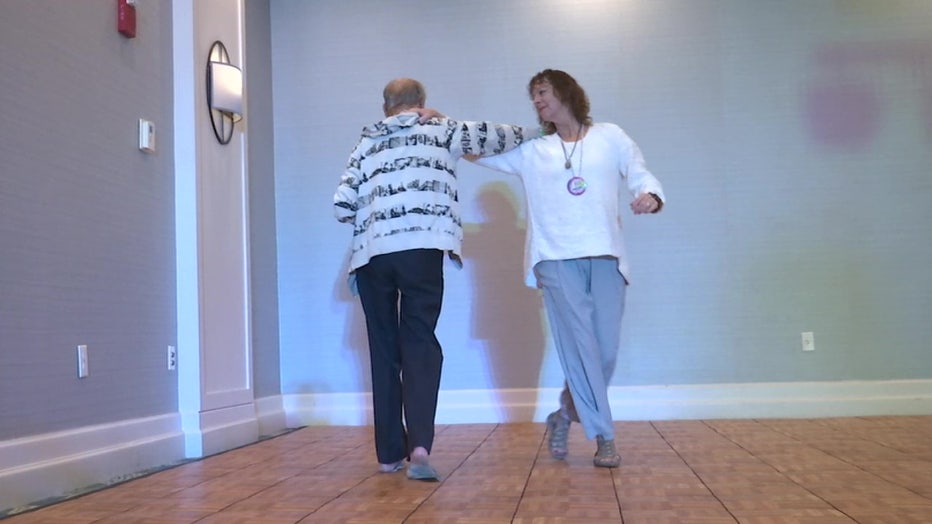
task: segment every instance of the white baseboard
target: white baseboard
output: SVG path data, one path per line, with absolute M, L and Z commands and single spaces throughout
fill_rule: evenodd
M 281 395 L 258 398 L 251 403 L 225 407 L 188 415 L 182 414 L 182 425 L 187 442 L 186 457 L 193 458 L 207 456 L 252 443 L 265 436 L 276 435 L 288 428 Z
M 0 442 L 0 512 L 46 500 L 65 496 L 79 489 L 110 482 L 154 468 L 178 462 L 184 455 L 184 439 L 178 414 L 168 414 L 159 416 L 79 428 L 72 430 L 28 437 Z
M 609 393 L 614 419 L 619 420 L 652 420 L 742 418 L 806 418 L 886 415 L 932 415 L 932 380 L 896 380 L 892 381 L 844 381 L 611 387 Z M 440 391 L 437 418 L 437 424 L 527 422 L 542 422 L 550 411 L 557 408 L 558 388 L 536 389 L 476 390 Z M 283 395 L 288 427 L 310 425 L 368 425 L 372 422 L 371 393 L 339 393 Z
M 893 380 L 889 381 L 851 381 L 721 384 L 682 386 L 655 386 L 635 388 L 611 388 L 610 399 L 616 420 L 678 420 L 760 418 L 816 418 L 897 415 L 932 415 L 932 380 Z
M 86 427 L 0 442 L 0 520 L 3 515 L 87 490 L 97 486 L 108 485 L 147 471 L 183 462 L 186 458 L 198 458 L 255 442 L 261 437 L 280 433 L 287 428 L 281 395 L 257 399 L 254 403 L 196 414 L 190 422 L 194 429 L 183 430 L 182 414 L 176 413 Z
M 256 410 L 253 403 L 229 406 L 198 412 L 181 414 L 182 426 L 186 441 L 185 458 L 198 458 L 215 454 L 257 441 L 259 436 L 258 424 Z
M 286 416 L 281 395 L 272 396 L 256 399 L 255 403 L 256 415 L 258 420 L 259 436 L 269 436 L 278 434 L 288 428 L 286 421 Z

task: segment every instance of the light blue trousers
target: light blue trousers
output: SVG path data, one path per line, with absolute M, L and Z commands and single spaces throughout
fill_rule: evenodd
M 556 348 L 575 407 L 587 438 L 592 439 L 599 435 L 607 439 L 614 439 L 614 427 L 607 390 L 615 369 L 620 343 L 621 323 L 624 309 L 626 282 L 618 270 L 617 259 L 609 257 L 601 257 L 539 262 L 534 269 L 543 293 L 544 302 Z

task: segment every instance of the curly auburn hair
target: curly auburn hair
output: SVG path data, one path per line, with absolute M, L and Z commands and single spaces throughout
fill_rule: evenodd
M 588 126 L 592 124 L 592 120 L 589 114 L 590 108 L 590 103 L 586 92 L 573 77 L 564 71 L 552 69 L 546 69 L 535 74 L 531 79 L 528 85 L 529 96 L 533 97 L 533 91 L 535 87 L 543 83 L 549 83 L 552 87 L 556 98 L 568 106 L 575 119 L 580 123 Z M 546 134 L 554 133 L 556 129 L 553 123 L 540 120 L 539 121 Z

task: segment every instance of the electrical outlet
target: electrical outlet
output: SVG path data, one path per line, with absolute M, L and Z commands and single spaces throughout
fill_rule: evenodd
M 77 355 L 77 372 L 78 378 L 83 378 L 87 377 L 89 372 L 88 365 L 88 360 L 87 345 L 78 345 L 76 349 Z
M 167 345 L 167 369 L 171 371 L 176 369 L 177 363 L 177 352 L 176 347 L 172 345 Z
M 814 332 L 801 332 L 801 341 L 802 351 L 815 351 L 814 340 Z

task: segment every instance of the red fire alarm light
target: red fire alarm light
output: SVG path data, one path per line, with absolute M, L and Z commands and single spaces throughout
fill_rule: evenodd
M 136 0 L 117 0 L 118 8 L 118 32 L 128 38 L 134 38 L 136 35 L 136 13 L 134 4 Z

